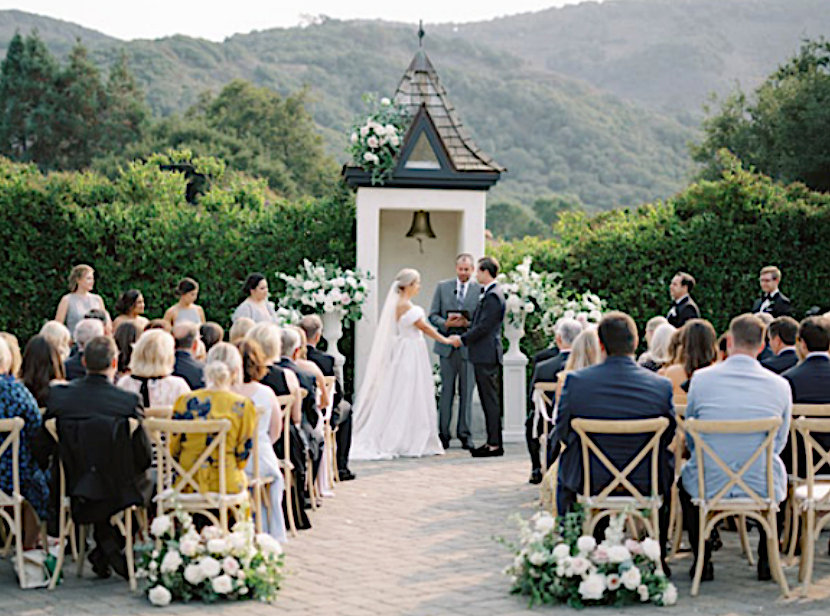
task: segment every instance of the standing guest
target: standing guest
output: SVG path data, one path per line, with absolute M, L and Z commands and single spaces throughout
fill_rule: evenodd
M 145 310 L 145 300 L 142 293 L 136 289 L 130 289 L 121 295 L 115 304 L 115 308 L 119 315 L 113 322 L 113 330 L 116 331 L 121 323 L 126 322 L 132 322 L 140 332 L 144 331 L 149 322 L 147 318 L 142 316 Z
M 441 390 L 439 402 L 439 437 L 444 449 L 449 449 L 451 418 L 457 383 L 458 387 L 458 414 L 456 434 L 464 449 L 472 450 L 471 423 L 471 414 L 474 380 L 473 366 L 468 359 L 468 349 L 454 347 L 436 340 L 433 351 L 439 356 L 441 377 Z M 480 286 L 472 277 L 475 267 L 472 255 L 462 254 L 455 259 L 456 277 L 439 283 L 434 294 L 428 320 L 444 336 L 464 333 L 469 327 L 480 298 Z
M 40 408 L 47 405 L 51 385 L 57 383 L 63 383 L 67 381 L 64 364 L 61 360 L 57 350 L 45 336 L 37 335 L 31 338 L 26 346 L 22 364 L 22 381 L 33 396 Z
M 119 350 L 117 378 L 119 378 L 124 375 L 129 374 L 129 367 L 134 345 L 138 339 L 141 333 L 137 326 L 131 321 L 123 321 L 114 332 L 114 339 Z
M 727 334 L 728 358 L 723 362 L 697 371 L 691 381 L 685 418 L 708 421 L 753 420 L 781 418 L 782 422 L 775 437 L 773 466 L 775 495 L 767 495 L 766 463 L 765 456 L 759 457 L 743 478 L 747 486 L 762 497 L 774 498 L 776 503 L 782 502 L 787 495 L 787 479 L 785 467 L 780 456 L 787 442 L 792 409 L 791 393 L 786 381 L 781 377 L 762 367 L 756 358 L 763 345 L 765 326 L 756 315 L 746 314 L 733 319 Z M 695 557 L 704 557 L 702 580 L 713 580 L 714 571 L 711 561 L 712 543 L 706 541 L 704 555 L 697 554 L 700 530 L 698 508 L 693 502 L 701 496 L 698 490 L 698 460 L 693 439 L 686 438 L 691 457 L 683 468 L 680 491 L 684 520 Z M 741 469 L 754 453 L 761 441 L 760 434 L 735 434 L 708 438 L 707 443 L 730 469 Z M 728 477 L 713 462 L 711 470 L 706 466 L 707 498 L 713 498 L 727 483 Z M 757 574 L 760 580 L 771 580 L 765 532 L 759 526 L 760 534 Z M 742 486 L 736 484 L 729 492 L 729 497 L 749 497 Z M 694 576 L 694 563 L 689 574 Z
M 105 313 L 107 321 L 111 322 L 106 310 L 103 300 L 99 295 L 92 293 L 95 281 L 94 270 L 89 265 L 79 264 L 71 270 L 68 280 L 70 293 L 61 298 L 55 318 L 57 322 L 64 323 L 69 331 L 73 333 L 76 326 L 90 310 L 99 309 Z
M 144 408 L 172 407 L 180 396 L 190 393 L 191 389 L 183 378 L 173 375 L 175 363 L 175 341 L 171 335 L 161 330 L 158 329 L 144 332 L 135 344 L 129 364 L 129 373 L 117 380 L 117 387 L 138 394 L 142 400 Z
M 209 352 L 212 347 L 219 342 L 223 341 L 224 337 L 224 330 L 218 323 L 212 322 L 206 322 L 200 328 L 200 337 L 205 346 L 205 353 Z
M 781 271 L 775 266 L 767 266 L 762 269 L 759 277 L 759 281 L 762 292 L 762 296 L 755 300 L 752 309 L 752 313 L 765 313 L 770 314 L 774 319 L 783 316 L 792 316 L 792 308 L 790 300 L 780 292 L 779 287 L 781 279 Z
M 13 358 L 12 353 L 4 338 L 0 338 L 0 419 L 10 419 L 18 417 L 24 419 L 24 426 L 20 434 L 19 456 L 18 463 L 21 495 L 25 500 L 23 504 L 23 549 L 31 549 L 35 547 L 39 533 L 38 517 L 42 520 L 47 520 L 49 493 L 47 475 L 38 467 L 32 452 L 31 444 L 41 425 L 41 418 L 36 400 L 22 383 L 17 380 L 11 372 Z M 12 466 L 13 462 L 12 449 L 7 449 L 0 458 L 0 491 L 10 495 L 14 492 Z M 55 365 L 61 366 L 59 359 Z
M 83 355 L 84 349 L 87 343 L 94 338 L 104 335 L 104 325 L 99 319 L 90 319 L 86 318 L 79 322 L 75 329 L 74 335 L 75 341 L 75 351 L 64 363 L 66 374 L 66 379 L 70 381 L 82 377 L 86 375 L 86 369 L 83 363 Z
M 763 366 L 777 374 L 781 374 L 798 364 L 798 356 L 796 350 L 796 340 L 800 324 L 791 317 L 785 316 L 776 318 L 768 327 L 769 346 L 774 355 L 761 362 Z
M 48 321 L 41 329 L 39 333 L 48 339 L 53 346 L 57 349 L 60 356 L 64 362 L 70 356 L 72 339 L 72 335 L 65 325 L 57 321 Z
M 660 370 L 658 374 L 670 379 L 673 384 L 674 403 L 684 404 L 686 400 L 686 392 L 689 386 L 688 382 L 696 370 L 709 366 L 717 361 L 717 335 L 712 325 L 708 321 L 700 319 L 694 319 L 687 322 L 678 332 L 680 336 L 679 353 L 679 362 Z
M 528 415 L 526 421 L 526 443 L 531 460 L 532 468 L 529 483 L 538 485 L 542 480 L 542 475 L 540 453 L 540 436 L 544 434 L 544 418 L 536 414 L 533 392 L 537 383 L 553 383 L 557 381 L 557 375 L 563 370 L 570 356 L 573 343 L 583 331 L 582 325 L 574 319 L 564 319 L 556 325 L 555 343 L 560 352 L 556 356 L 541 362 L 535 367 L 531 378 Z
M 185 322 L 175 326 L 172 333 L 175 340 L 175 362 L 173 374 L 183 378 L 192 390 L 198 390 L 204 388 L 204 364 L 196 359 L 194 355 L 198 348 L 199 336 L 199 328 L 195 323 Z
M 246 317 L 239 317 L 232 325 L 229 331 L 229 337 L 231 344 L 236 344 L 245 338 L 249 332 L 256 324 L 253 320 Z
M 259 273 L 254 273 L 249 275 L 243 286 L 242 293 L 244 300 L 235 310 L 232 316 L 232 321 L 236 322 L 239 318 L 246 317 L 257 323 L 268 322 L 276 324 L 277 318 L 273 302 L 268 301 L 269 294 L 267 278 Z
M 647 351 L 641 355 L 638 361 L 639 365 L 656 373 L 665 366 L 670 365 L 673 359 L 673 355 L 670 350 L 671 345 L 677 329 L 673 326 L 663 319 L 664 323 L 658 326 L 656 330 L 652 333 Z
M 181 323 L 191 323 L 200 325 L 206 321 L 205 315 L 203 309 L 195 303 L 198 299 L 199 289 L 198 283 L 193 278 L 183 278 L 177 286 L 176 292 L 179 297 L 179 301 L 165 312 L 164 319 L 172 328 Z
M 20 378 L 21 374 L 22 360 L 22 355 L 17 337 L 8 332 L 0 332 L 0 336 L 6 343 L 12 356 L 11 365 L 9 372 L 14 378 Z
M 698 307 L 692 299 L 690 295 L 694 288 L 696 283 L 694 277 L 687 273 L 683 272 L 679 272 L 673 278 L 669 287 L 669 292 L 672 299 L 673 303 L 666 317 L 669 323 L 676 328 L 681 328 L 688 320 L 700 318 L 700 312 Z
M 169 322 L 163 319 L 152 319 L 148 324 L 145 329 L 145 330 L 159 329 L 168 333 L 172 333 L 172 327 Z

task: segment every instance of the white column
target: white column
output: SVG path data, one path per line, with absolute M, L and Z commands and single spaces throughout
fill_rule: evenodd
M 509 348 L 503 359 L 503 403 L 504 413 L 503 436 L 504 442 L 523 442 L 525 433 L 527 380 L 526 375 L 526 368 L 529 360 L 520 350 L 519 343 L 524 334 L 524 314 L 521 318 L 521 324 L 513 325 L 510 321 L 510 315 L 507 315 L 504 325 L 504 333 L 509 342 Z

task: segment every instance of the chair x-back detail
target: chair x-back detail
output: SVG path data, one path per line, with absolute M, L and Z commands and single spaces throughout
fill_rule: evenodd
M 25 425 L 24 419 L 18 417 L 0 420 L 0 434 L 6 434 L 5 438 L 0 441 L 0 458 L 10 449 L 12 458 L 12 493 L 8 494 L 0 490 L 0 516 L 8 522 L 12 536 L 16 543 L 16 558 L 21 589 L 26 587 L 23 554 L 24 550 L 23 541 L 23 498 L 20 491 L 20 477 L 19 460 L 20 438 L 21 432 Z M 12 508 L 12 515 L 7 511 L 8 507 Z

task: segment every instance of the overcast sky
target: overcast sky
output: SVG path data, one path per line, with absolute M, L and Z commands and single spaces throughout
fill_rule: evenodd
M 426 23 L 479 21 L 501 16 L 578 3 L 583 0 L 474 0 L 420 0 L 413 2 L 394 0 L 236 0 L 220 2 L 216 0 L 141 0 L 137 2 L 116 0 L 0 0 L 0 9 L 16 9 L 69 21 L 123 39 L 156 38 L 174 34 L 183 34 L 219 41 L 232 34 L 272 28 L 294 26 L 300 23 L 304 15 L 325 15 L 340 19 L 367 18 L 416 23 L 422 18 Z

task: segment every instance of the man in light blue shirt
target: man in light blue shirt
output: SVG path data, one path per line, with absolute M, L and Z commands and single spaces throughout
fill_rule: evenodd
M 685 418 L 715 421 L 766 419 L 778 417 L 783 421 L 775 436 L 773 448 L 775 457 L 773 464 L 775 500 L 778 504 L 786 498 L 787 477 L 785 467 L 780 456 L 787 443 L 792 410 L 792 395 L 786 380 L 763 367 L 756 359 L 764 344 L 765 326 L 755 315 L 744 314 L 732 320 L 727 337 L 728 358 L 724 362 L 696 371 L 691 381 Z M 739 471 L 766 438 L 763 433 L 749 434 L 709 435 L 705 441 L 731 470 Z M 698 498 L 698 462 L 693 440 L 686 438 L 691 457 L 682 470 L 681 496 L 684 512 L 684 519 L 694 551 L 698 544 L 698 512 L 693 500 Z M 767 497 L 766 456 L 761 455 L 742 477 L 745 483 L 759 495 Z M 713 498 L 728 482 L 728 477 L 707 454 L 705 458 L 706 498 Z M 762 530 L 759 545 L 758 577 L 763 580 L 770 578 L 765 535 Z M 704 557 L 704 581 L 713 579 L 713 569 L 710 561 L 711 547 L 707 541 Z M 728 491 L 727 497 L 743 497 L 748 496 L 739 484 Z

